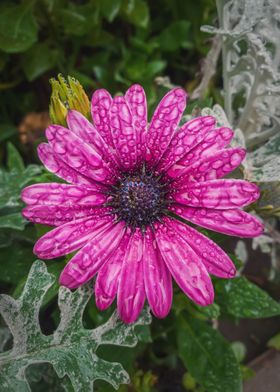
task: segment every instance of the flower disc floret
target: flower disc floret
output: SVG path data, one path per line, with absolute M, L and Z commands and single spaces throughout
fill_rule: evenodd
M 155 221 L 160 221 L 162 217 L 167 211 L 167 206 L 171 203 L 168 199 L 168 186 L 161 178 L 150 171 L 146 172 L 145 165 L 143 168 L 132 173 L 124 173 L 121 178 L 111 189 L 111 200 L 106 204 L 111 206 L 119 221 L 124 221 L 127 225 L 134 229 L 138 227 L 144 232 L 148 225 L 152 225 Z

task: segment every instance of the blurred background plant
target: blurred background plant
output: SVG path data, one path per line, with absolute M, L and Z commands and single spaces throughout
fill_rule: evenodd
M 0 282 L 2 291 L 17 299 L 1 297 L 0 306 L 6 323 L 13 322 L 13 307 L 6 304 L 29 308 L 36 302 L 35 325 L 29 321 L 30 314 L 24 314 L 23 323 L 16 321 L 16 332 L 27 327 L 25 336 L 32 336 L 21 355 L 29 361 L 22 363 L 17 358 L 16 334 L 12 327 L 14 342 L 4 322 L 0 324 L 0 347 L 10 375 L 16 374 L 14 363 L 19 364 L 17 375 L 9 386 L 1 379 L 7 391 L 29 388 L 26 380 L 21 378 L 24 370 L 29 384 L 34 391 L 78 391 L 78 386 L 70 382 L 75 365 L 67 363 L 65 374 L 56 364 L 46 347 L 57 344 L 61 331 L 60 315 L 69 328 L 72 351 L 63 345 L 61 354 L 63 358 L 76 357 L 75 344 L 80 344 L 86 333 L 82 325 L 91 330 L 92 354 L 110 362 L 120 362 L 130 376 L 130 385 L 118 388 L 123 392 L 183 391 L 208 392 L 237 392 L 242 390 L 241 381 L 253 376 L 252 370 L 243 364 L 265 349 L 265 342 L 279 331 L 279 318 L 274 318 L 266 332 L 262 320 L 258 325 L 258 319 L 280 315 L 280 304 L 271 298 L 280 299 L 279 255 L 280 239 L 278 224 L 280 205 L 279 113 L 280 9 L 276 1 L 270 0 L 212 0 L 83 0 L 24 0 L 0 2 L 0 157 L 2 165 L 0 171 Z M 71 319 L 65 310 L 76 297 L 62 290 L 59 297 L 61 307 L 57 306 L 58 286 L 57 279 L 68 257 L 47 263 L 47 269 L 56 279 L 48 275 L 43 264 L 34 263 L 33 244 L 49 228 L 27 223 L 21 216 L 20 190 L 29 183 L 56 181 L 38 162 L 36 147 L 44 137 L 44 130 L 51 121 L 63 123 L 68 107 L 75 107 L 87 116 L 90 96 L 96 88 L 105 87 L 113 94 L 122 92 L 133 82 L 141 83 L 146 90 L 150 112 L 164 93 L 175 85 L 182 85 L 190 94 L 191 98 L 186 111 L 186 119 L 202 113 L 215 115 L 219 124 L 235 128 L 235 144 L 246 146 L 250 150 L 240 175 L 260 183 L 263 197 L 251 209 L 265 220 L 267 229 L 264 235 L 252 241 L 238 241 L 202 230 L 231 253 L 239 271 L 239 277 L 231 281 L 215 280 L 216 303 L 206 308 L 195 306 L 175 288 L 172 312 L 166 320 L 154 320 L 150 327 L 147 320 L 135 328 L 134 349 L 130 339 L 113 348 L 106 339 L 97 349 L 94 328 L 110 319 L 108 326 L 114 327 L 113 308 L 100 314 L 91 299 L 84 298 L 85 311 Z M 243 319 L 255 319 L 247 336 L 236 336 L 237 323 L 242 325 Z M 34 281 L 33 268 L 41 268 L 43 278 L 54 282 L 42 293 L 42 281 Z M 96 391 L 110 392 L 113 388 L 102 381 L 95 383 Z M 77 374 L 78 380 L 83 371 L 89 372 L 89 386 L 94 377 L 92 368 L 82 367 Z M 251 350 L 251 334 L 257 335 L 257 349 Z M 38 355 L 54 366 L 38 365 Z M 125 374 L 121 371 L 117 385 L 125 381 Z M 47 340 L 38 332 L 39 323 Z M 107 382 L 102 369 L 97 369 Z M 34 355 L 34 341 L 38 349 Z M 33 264 L 28 280 L 28 272 Z

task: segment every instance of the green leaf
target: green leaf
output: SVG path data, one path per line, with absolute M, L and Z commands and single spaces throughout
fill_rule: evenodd
M 0 169 L 0 209 L 4 208 L 8 208 L 17 207 L 21 206 L 22 204 L 20 200 L 20 192 L 23 187 L 30 183 L 35 176 L 41 173 L 41 167 L 34 165 L 30 165 L 20 174 L 13 172 L 7 172 Z
M 0 142 L 2 142 L 7 139 L 11 137 L 17 133 L 17 128 L 11 124 L 1 123 L 0 126 Z
M 7 166 L 10 171 L 14 170 L 15 171 L 19 173 L 24 171 L 24 163 L 22 158 L 17 150 L 12 143 L 9 142 L 7 145 L 8 158 L 7 159 Z
M 238 318 L 262 318 L 280 315 L 280 304 L 273 299 L 264 291 L 254 284 L 250 282 L 244 277 L 239 277 L 229 280 L 220 280 L 215 284 L 216 300 L 224 313 Z
M 236 358 L 239 363 L 243 361 L 245 359 L 246 353 L 246 347 L 243 342 L 238 341 L 236 341 L 231 343 L 231 346 Z
M 0 168 L 0 228 L 9 228 L 19 230 L 23 230 L 27 221 L 22 217 L 20 212 L 23 206 L 23 204 L 20 198 L 20 191 L 33 180 L 35 176 L 41 173 L 42 169 L 40 166 L 34 165 L 30 165 L 25 168 L 24 167 L 23 161 L 20 155 L 13 145 L 9 143 L 8 146 L 8 153 L 7 164 L 9 171 Z
M 183 21 L 177 21 L 171 24 L 165 29 L 162 32 L 158 38 L 159 45 L 162 51 L 177 51 L 180 47 L 184 48 L 188 48 L 192 45 L 189 37 L 190 25 L 190 21 L 181 20 Z
M 1 257 L 0 266 L 1 272 L 0 277 L 0 281 L 15 284 L 19 283 L 23 277 L 27 278 L 26 277 L 33 261 L 34 261 L 35 257 L 33 254 L 31 244 L 25 244 L 19 241 L 13 240 L 12 246 L 3 247 L 1 250 Z
M 177 320 L 176 326 L 177 330 L 177 338 L 179 355 L 186 367 L 197 381 L 209 392 L 242 392 L 241 377 L 238 363 L 232 350 L 229 344 L 219 333 L 206 323 L 193 318 L 183 318 L 181 315 Z
M 11 5 L 6 4 L 1 6 L 0 13 L 0 49 L 6 52 L 11 53 L 16 53 L 25 51 L 35 43 L 37 39 L 37 25 L 32 12 L 32 2 L 29 2 L 29 4 Z
M 202 320 L 213 319 L 218 319 L 218 318 L 220 314 L 220 309 L 218 305 L 214 303 L 210 305 L 206 306 L 200 306 L 194 303 L 186 297 L 186 295 L 180 292 L 174 295 L 173 304 L 174 302 L 174 309 L 175 313 L 179 315 L 183 311 L 187 310 L 189 314 L 193 317 L 194 317 L 198 318 Z
M 146 67 L 144 70 L 143 77 L 146 78 L 150 78 L 161 72 L 166 66 L 167 65 L 166 61 L 162 60 L 156 60 L 152 61 L 148 61 L 147 65 L 146 63 Z
M 118 13 L 119 13 L 122 2 L 122 0 L 113 0 L 115 1 L 109 0 L 101 0 L 100 2 L 100 6 L 101 12 L 106 19 L 110 22 L 111 22 L 114 20 Z
M 16 213 L 12 213 L 2 216 L 0 216 L 0 229 L 7 228 L 18 230 L 23 230 L 25 226 L 26 222 L 26 221 L 22 216 L 20 212 Z
M 127 325 L 121 322 L 115 312 L 105 324 L 95 329 L 84 329 L 83 324 L 83 313 L 88 302 L 92 297 L 92 291 L 91 284 L 86 285 L 73 292 L 64 287 L 60 287 L 58 302 L 61 314 L 60 323 L 53 334 L 46 336 L 41 331 L 38 317 L 41 305 L 45 295 L 54 282 L 54 276 L 48 273 L 45 264 L 38 259 L 32 267 L 24 289 L 20 297 L 16 300 L 7 295 L 0 295 L 0 311 L 13 336 L 13 349 L 3 353 L 0 359 L 0 379 L 2 392 L 19 391 L 31 391 L 25 373 L 27 367 L 40 363 L 50 363 L 53 367 L 59 378 L 69 379 L 75 391 L 92 392 L 94 380 L 101 379 L 111 383 L 116 389 L 122 383 L 129 383 L 128 375 L 120 364 L 104 361 L 96 355 L 96 351 L 100 345 L 117 345 L 131 347 L 137 345 L 137 337 L 134 330 L 136 325 L 144 325 L 150 323 L 151 318 L 147 310 L 143 312 L 137 322 L 131 325 Z
M 132 6 L 127 6 L 126 10 L 126 14 L 129 22 L 139 27 L 143 27 L 143 28 L 147 27 L 149 20 L 150 16 L 149 13 L 149 9 L 147 3 L 141 0 L 134 0 Z
M 82 5 L 77 5 L 70 2 L 68 7 L 60 10 L 59 15 L 66 34 L 77 36 L 82 36 L 96 28 L 97 18 L 99 10 L 92 2 Z
M 278 334 L 274 336 L 268 341 L 267 346 L 270 347 L 275 348 L 275 349 L 280 351 L 280 333 L 278 333 Z
M 56 64 L 58 56 L 58 52 L 55 50 L 50 48 L 47 43 L 40 43 L 35 45 L 25 53 L 24 52 L 22 66 L 25 74 L 28 81 L 32 81 L 54 67 Z

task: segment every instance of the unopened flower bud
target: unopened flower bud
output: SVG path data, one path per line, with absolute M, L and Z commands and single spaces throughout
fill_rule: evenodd
M 54 79 L 50 80 L 52 91 L 49 110 L 52 123 L 65 126 L 66 124 L 66 118 L 68 110 L 72 109 L 76 110 L 85 116 L 85 117 L 90 118 L 90 102 L 87 95 L 84 90 L 81 84 L 77 80 L 72 77 L 68 76 L 67 80 L 60 74 L 58 76 L 58 80 Z

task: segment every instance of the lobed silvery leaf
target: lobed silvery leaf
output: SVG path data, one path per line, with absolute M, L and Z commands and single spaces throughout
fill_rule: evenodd
M 217 4 L 219 20 L 219 27 L 203 26 L 202 30 L 210 33 L 214 33 L 223 36 L 223 47 L 222 52 L 225 111 L 229 122 L 234 128 L 243 133 L 247 148 L 255 152 L 247 156 L 247 161 L 251 180 L 264 182 L 271 181 L 280 181 L 280 160 L 270 149 L 271 145 L 275 142 L 274 138 L 278 139 L 280 132 L 280 26 L 280 5 L 277 1 L 267 0 L 218 0 Z M 259 147 L 268 141 L 266 148 Z
M 120 363 L 111 363 L 103 360 L 96 355 L 96 351 L 99 346 L 105 344 L 119 345 L 131 347 L 136 345 L 137 339 L 134 329 L 136 325 L 142 325 L 150 323 L 150 315 L 147 310 L 143 312 L 137 322 L 132 325 L 124 325 L 119 319 L 116 313 L 103 325 L 95 329 L 85 329 L 82 321 L 84 310 L 93 293 L 90 285 L 86 285 L 73 292 L 64 287 L 60 287 L 58 303 L 61 315 L 59 324 L 55 332 L 51 335 L 45 336 L 41 330 L 38 316 L 44 297 L 54 282 L 54 276 L 48 273 L 45 264 L 38 259 L 32 266 L 24 289 L 21 295 L 17 300 L 7 295 L 0 295 L 0 311 L 13 336 L 13 346 L 11 350 L 0 354 L 0 381 L 3 391 L 31 391 L 30 387 L 26 378 L 26 369 L 33 364 L 50 363 L 60 378 L 68 379 L 75 391 L 89 392 L 93 390 L 94 381 L 98 379 L 104 380 L 110 383 L 116 388 L 123 383 L 128 383 L 129 379 L 128 375 Z

